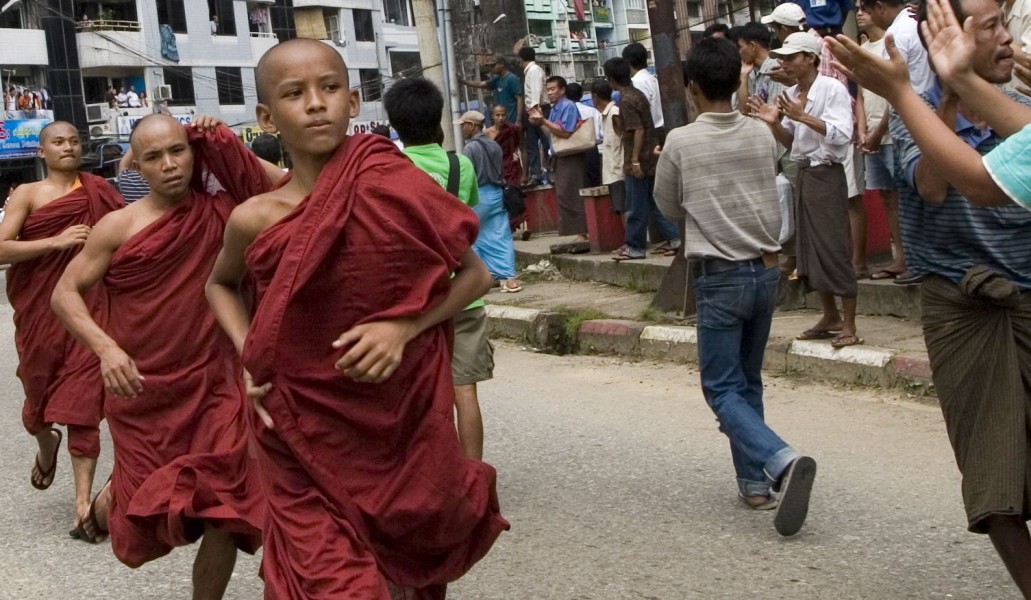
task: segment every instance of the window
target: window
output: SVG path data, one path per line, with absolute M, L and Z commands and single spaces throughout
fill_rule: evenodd
M 390 51 L 389 56 L 392 75 L 411 75 L 417 73 L 421 68 L 421 60 L 419 52 L 412 52 Z
M 372 11 L 361 9 L 355 9 L 352 11 L 355 30 L 355 41 L 375 42 L 375 35 L 372 15 Z
M 627 0 L 626 8 L 630 9 L 646 10 L 645 0 Z
M 326 22 L 324 15 L 323 10 L 319 8 L 296 8 L 294 11 L 294 19 L 298 37 L 313 39 L 327 39 Z
M 216 81 L 219 101 L 220 105 L 240 105 L 245 104 L 244 97 L 242 80 L 240 67 L 216 67 Z
M 192 74 L 192 69 L 185 67 L 167 67 L 163 69 L 164 84 L 171 86 L 172 95 L 172 99 L 168 101 L 168 106 L 186 106 L 195 104 L 194 90 Z
M 342 41 L 343 37 L 340 30 L 340 26 L 339 9 L 323 9 L 323 16 L 326 35 L 326 39 L 334 41 Z
M 20 7 L 12 7 L 0 14 L 0 28 L 21 29 L 23 26 Z
M 411 0 L 383 0 L 385 22 L 401 26 L 414 26 L 413 12 L 411 6 Z
M 211 19 L 212 29 L 212 35 L 236 36 L 236 23 L 233 0 L 208 0 L 209 14 Z
M 366 102 L 371 102 L 380 100 L 382 96 L 382 80 L 378 69 L 359 69 L 359 73 L 361 84 L 361 92 L 362 100 Z
M 84 98 L 87 103 L 99 103 L 106 102 L 106 92 L 109 85 L 107 77 L 92 77 L 82 76 Z
M 169 25 L 175 33 L 187 33 L 184 0 L 157 0 L 157 11 L 159 24 L 165 25 Z

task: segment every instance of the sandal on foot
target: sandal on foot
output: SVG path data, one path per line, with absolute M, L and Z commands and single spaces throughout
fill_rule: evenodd
M 108 536 L 109 531 L 101 527 L 96 512 L 96 505 L 97 501 L 106 488 L 106 485 L 90 503 L 88 512 L 85 518 L 83 518 L 75 529 L 69 532 L 72 537 L 77 538 L 88 543 L 97 544 Z M 94 532 L 91 535 L 90 531 Z
M 774 519 L 775 530 L 784 537 L 795 535 L 801 528 L 807 516 L 812 488 L 817 468 L 815 460 L 807 456 L 800 456 L 789 465 L 782 478 L 780 488 L 781 496 Z
M 895 279 L 902 274 L 886 269 L 882 269 L 870 275 L 870 280 L 882 280 Z
M 838 331 L 827 330 L 823 329 L 811 328 L 804 331 L 795 338 L 798 340 L 821 340 L 834 338 Z
M 838 334 L 831 342 L 831 346 L 835 348 L 842 348 L 855 345 L 860 345 L 864 343 L 863 339 L 855 335 L 850 335 Z
M 54 449 L 51 466 L 48 470 L 44 471 L 41 466 L 38 451 L 36 455 L 35 461 L 30 478 L 30 482 L 33 487 L 38 490 L 47 490 L 52 484 L 55 477 L 59 453 L 64 434 L 60 430 L 51 427 L 50 432 L 57 434 L 57 442 Z
M 649 252 L 654 255 L 667 256 L 675 256 L 679 248 L 674 248 L 669 242 L 665 242 L 658 245 Z
M 501 283 L 500 290 L 502 293 L 516 293 L 522 291 L 523 287 L 518 284 L 514 286 L 509 286 L 505 283 Z
M 856 280 L 874 279 L 869 270 L 865 269 L 861 270 L 855 270 L 855 276 Z
M 738 496 L 741 502 L 750 509 L 760 511 L 771 510 L 777 507 L 779 503 L 778 499 L 772 495 L 758 496 L 746 496 L 739 491 Z M 763 502 L 754 505 L 750 500 L 750 498 L 764 498 Z
M 612 259 L 618 262 L 629 260 L 637 260 L 644 259 L 647 257 L 644 255 L 639 256 L 630 254 L 625 250 L 613 255 Z

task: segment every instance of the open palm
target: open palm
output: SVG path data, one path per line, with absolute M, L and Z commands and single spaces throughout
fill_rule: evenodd
M 972 18 L 968 18 L 962 27 L 960 25 L 948 1 L 927 0 L 928 19 L 921 24 L 924 38 L 929 41 L 928 54 L 940 78 L 947 82 L 957 77 L 969 74 L 972 70 L 972 60 L 976 46 Z

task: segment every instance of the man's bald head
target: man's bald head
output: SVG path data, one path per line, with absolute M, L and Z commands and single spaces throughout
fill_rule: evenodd
M 45 144 L 49 136 L 58 134 L 59 133 L 65 136 L 78 136 L 78 131 L 72 123 L 65 121 L 54 121 L 44 126 L 40 131 L 39 135 L 40 145 Z
M 257 65 L 255 74 L 258 103 L 268 104 L 272 87 L 277 75 L 283 67 L 289 68 L 290 64 L 296 64 L 300 61 L 309 62 L 313 55 L 321 55 L 329 58 L 333 67 L 338 66 L 346 81 L 347 77 L 347 66 L 340 54 L 328 45 L 320 41 L 307 38 L 294 38 L 275 45 L 262 56 Z
M 138 147 L 140 136 L 150 132 L 156 128 L 160 128 L 162 134 L 180 135 L 187 140 L 186 128 L 177 120 L 171 116 L 159 113 L 155 113 L 146 116 L 135 123 L 130 135 L 130 143 L 134 152 L 138 155 L 142 150 Z

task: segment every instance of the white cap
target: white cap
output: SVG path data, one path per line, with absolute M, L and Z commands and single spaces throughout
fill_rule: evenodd
M 769 25 L 770 24 L 776 23 L 790 27 L 799 27 L 805 22 L 805 14 L 801 6 L 791 1 L 787 1 L 777 6 L 772 13 L 761 18 L 761 23 Z
M 813 54 L 819 56 L 822 50 L 822 39 L 808 32 L 796 32 L 788 36 L 780 48 L 769 53 L 775 58 L 783 58 L 801 52 Z

